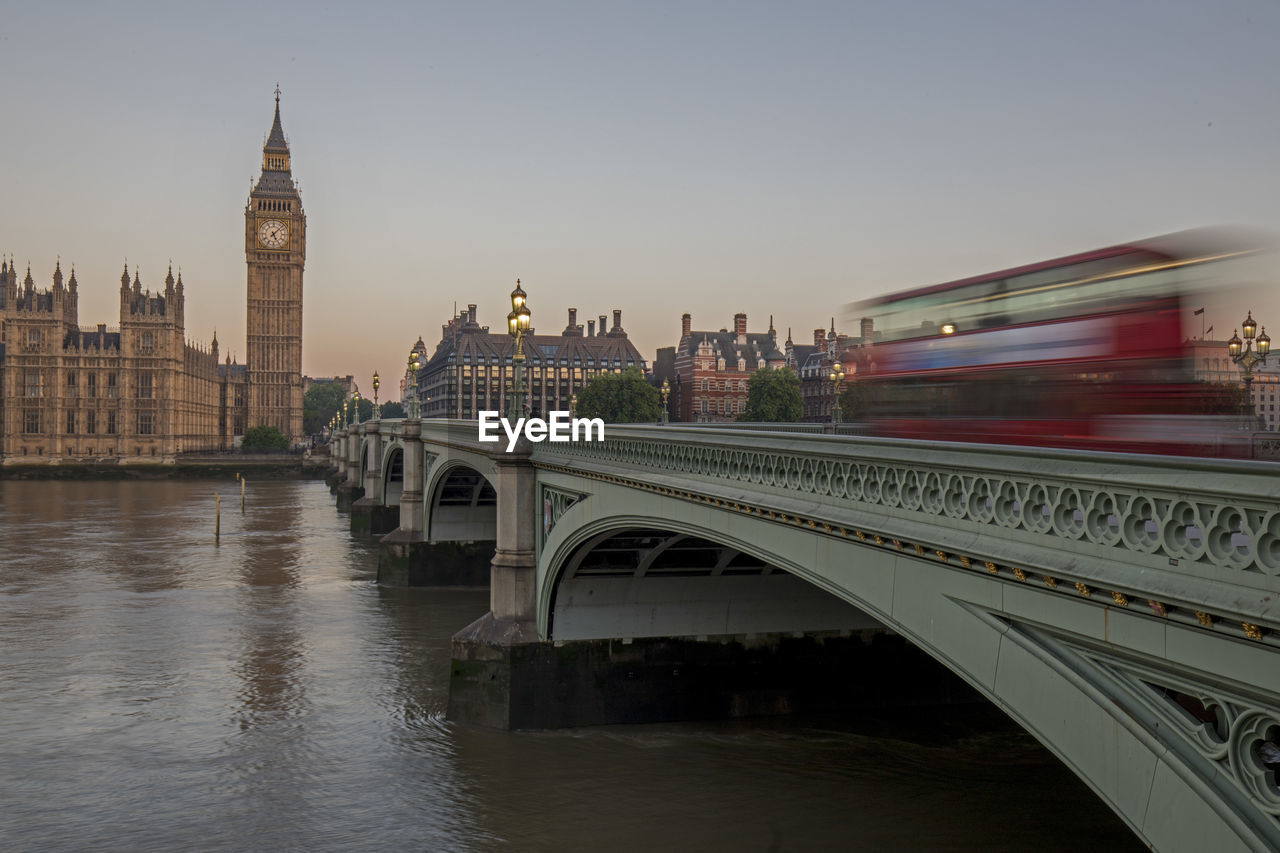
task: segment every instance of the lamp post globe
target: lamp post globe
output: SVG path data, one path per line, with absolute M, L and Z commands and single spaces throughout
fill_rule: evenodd
M 1243 340 L 1234 333 L 1228 344 L 1228 350 L 1231 360 L 1240 366 L 1242 371 L 1242 382 L 1244 389 L 1243 413 L 1247 420 L 1256 416 L 1252 395 L 1253 372 L 1255 367 L 1266 362 L 1270 349 L 1270 339 L 1263 326 L 1261 334 L 1258 334 L 1258 324 L 1249 311 L 1240 328 Z
M 374 391 L 374 402 L 373 400 L 374 409 L 373 418 L 380 421 L 380 408 L 378 402 L 378 395 L 380 384 L 380 380 L 378 372 L 374 371 L 372 383 Z
M 670 391 L 670 386 L 669 379 L 664 378 L 661 388 L 662 407 L 661 422 L 666 425 L 669 421 L 668 402 Z
M 829 378 L 832 383 L 833 396 L 834 400 L 832 411 L 832 424 L 841 424 L 842 414 L 840 400 L 840 386 L 845 377 L 845 373 L 841 362 L 837 361 L 832 364 Z
M 515 342 L 515 349 L 512 360 L 513 370 L 512 406 L 518 418 L 525 414 L 523 381 L 524 367 L 523 338 L 531 327 L 531 312 L 527 304 L 527 295 L 521 285 L 519 278 L 511 295 L 512 310 L 507 317 L 509 333 Z

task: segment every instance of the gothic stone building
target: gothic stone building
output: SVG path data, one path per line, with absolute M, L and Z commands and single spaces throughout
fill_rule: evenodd
M 290 171 L 289 150 L 280 124 L 278 90 L 274 122 L 263 150 L 262 174 L 245 207 L 246 232 L 248 365 L 235 364 L 229 354 L 221 365 L 216 337 L 207 349 L 186 340 L 184 283 L 169 270 L 163 292 L 144 290 L 136 267 L 131 281 L 127 265 L 121 279 L 118 328 L 79 326 L 78 283 L 73 270 L 66 282 L 57 262 L 49 289 L 37 290 L 29 268 L 20 287 L 13 261 L 0 262 L 0 462 L 7 464 L 95 461 L 172 462 L 179 453 L 228 449 L 248 425 L 273 424 L 296 441 L 302 437 L 301 320 L 303 262 L 305 258 L 305 217 Z

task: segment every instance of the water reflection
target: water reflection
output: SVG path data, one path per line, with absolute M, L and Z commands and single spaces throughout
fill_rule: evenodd
M 0 849 L 406 849 L 451 851 L 602 849 L 907 849 L 931 846 L 956 850 L 1138 848 L 1128 830 L 1042 749 L 1010 727 L 938 729 L 945 720 L 888 720 L 879 724 L 801 721 L 602 728 L 550 733 L 506 733 L 455 726 L 445 721 L 451 635 L 487 609 L 487 591 L 377 588 L 373 546 L 350 536 L 323 483 L 250 482 L 243 516 L 235 482 L 77 483 L 0 481 L 0 803 Z M 221 540 L 213 540 L 213 491 L 224 495 Z

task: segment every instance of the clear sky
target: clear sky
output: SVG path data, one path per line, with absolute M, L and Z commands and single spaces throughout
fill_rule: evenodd
M 455 304 L 478 303 L 481 322 L 502 327 L 516 276 L 523 278 L 538 332 L 559 332 L 572 305 L 582 319 L 622 308 L 624 325 L 646 357 L 677 340 L 681 312 L 692 312 L 695 328 L 720 329 L 745 310 L 754 332 L 774 322 L 801 342 L 853 300 L 1204 224 L 1238 223 L 1280 232 L 1279 6 L 1271 0 L 1079 2 L 682 2 L 267 3 L 8 3 L 1 25 L 0 247 L 47 288 L 57 255 L 78 271 L 81 324 L 118 323 L 117 290 L 124 257 L 141 266 L 144 286 L 160 288 L 168 259 L 184 271 L 188 335 L 207 344 L 215 325 L 223 348 L 244 354 L 243 208 L 270 123 L 276 81 L 308 222 L 303 370 L 312 375 L 396 376 L 417 336 L 434 345 Z M 1209 313 L 1219 332 L 1240 318 Z M 1280 316 L 1280 297 L 1255 313 Z

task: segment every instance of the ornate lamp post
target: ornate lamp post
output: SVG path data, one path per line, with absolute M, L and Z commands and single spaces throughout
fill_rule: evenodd
M 517 278 L 517 285 L 511 294 L 512 311 L 508 315 L 509 334 L 515 339 L 516 349 L 513 357 L 514 375 L 512 398 L 512 404 L 518 417 L 523 416 L 525 409 L 523 395 L 524 362 L 523 339 L 531 325 L 531 312 L 527 305 L 526 294 Z
M 669 423 L 668 400 L 670 392 L 670 384 L 668 379 L 664 378 L 660 391 L 662 400 L 661 424 L 665 424 Z
M 576 417 L 576 409 L 578 401 L 577 393 L 572 393 L 570 400 L 570 413 L 571 417 Z
M 408 405 L 406 413 L 409 418 L 416 419 L 420 417 L 420 407 L 418 395 L 418 383 L 417 376 L 420 366 L 420 354 L 415 350 L 411 350 L 408 360 L 408 368 L 411 374 L 410 391 L 408 398 Z
M 1254 414 L 1254 406 L 1251 394 L 1251 386 L 1253 379 L 1253 369 L 1260 364 L 1265 364 L 1270 348 L 1270 338 L 1266 335 L 1264 326 L 1261 334 L 1257 334 L 1258 325 L 1249 311 L 1248 315 L 1241 325 L 1241 331 L 1244 337 L 1243 343 L 1233 330 L 1233 336 L 1228 342 L 1229 355 L 1234 363 L 1241 365 L 1243 373 L 1242 381 L 1245 390 L 1244 415 L 1251 418 Z M 1253 351 L 1256 342 L 1256 353 Z
M 380 380 L 379 375 L 376 370 L 373 376 L 374 402 L 374 411 L 373 416 L 375 420 L 380 420 L 380 408 L 378 402 L 378 393 L 380 385 Z
M 359 412 L 359 408 L 358 404 L 361 399 L 359 392 L 357 391 L 353 393 L 352 404 L 352 423 L 356 424 L 360 422 Z
M 833 386 L 834 405 L 832 411 L 832 423 L 837 424 L 841 423 L 842 416 L 840 400 L 840 387 L 845 377 L 845 373 L 842 364 L 838 361 L 832 364 L 829 378 Z
M 342 416 L 341 425 L 344 429 L 349 423 L 348 408 L 348 401 L 344 399 L 342 409 Z

